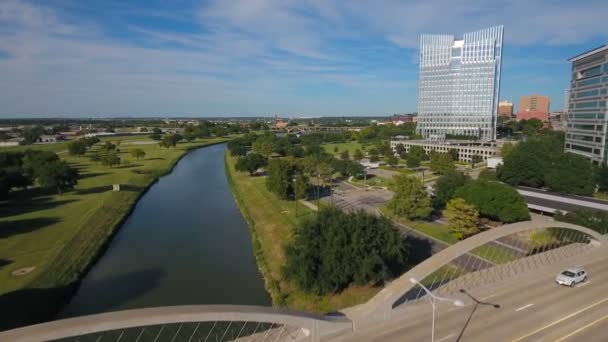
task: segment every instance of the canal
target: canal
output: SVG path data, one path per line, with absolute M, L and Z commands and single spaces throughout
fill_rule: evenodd
M 234 201 L 224 170 L 224 153 L 227 147 L 223 144 L 198 149 L 185 155 L 171 173 L 159 179 L 139 201 L 133 212 L 113 238 L 109 247 L 82 281 L 79 289 L 61 313 L 59 317 L 67 317 L 133 308 L 173 305 L 208 304 L 271 305 L 271 300 L 265 289 L 253 255 L 248 227 Z

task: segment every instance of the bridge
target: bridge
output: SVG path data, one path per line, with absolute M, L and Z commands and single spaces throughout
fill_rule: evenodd
M 550 214 L 554 214 L 559 211 L 564 213 L 566 212 L 580 210 L 598 210 L 608 212 L 608 201 L 596 199 L 584 196 L 568 195 L 527 187 L 520 186 L 516 188 L 518 192 L 526 200 L 529 209 L 539 212 Z
M 493 340 L 535 341 L 541 339 L 569 338 L 574 333 L 593 338 L 594 329 L 608 316 L 608 299 L 603 286 L 608 279 L 608 237 L 587 228 L 545 218 L 506 225 L 480 233 L 451 246 L 425 260 L 385 286 L 379 293 L 364 304 L 345 309 L 340 314 L 318 315 L 267 307 L 210 305 L 178 306 L 119 311 L 54 321 L 0 332 L 0 341 L 178 341 L 416 341 L 430 339 L 432 316 L 437 320 L 436 341 Z M 557 286 L 552 280 L 563 267 L 582 265 L 589 271 L 590 281 L 578 288 L 570 289 Z M 465 302 L 464 308 L 444 303 L 438 304 L 436 316 L 432 313 L 424 290 L 412 278 L 425 285 L 435 295 Z M 468 267 L 461 263 L 472 263 L 485 262 L 486 267 Z

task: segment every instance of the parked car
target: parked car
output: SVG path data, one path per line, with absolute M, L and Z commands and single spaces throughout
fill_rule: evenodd
M 576 268 L 570 268 L 565 270 L 558 274 L 555 280 L 558 284 L 567 286 L 574 287 L 577 283 L 586 281 L 587 277 L 587 272 L 582 268 L 578 267 Z

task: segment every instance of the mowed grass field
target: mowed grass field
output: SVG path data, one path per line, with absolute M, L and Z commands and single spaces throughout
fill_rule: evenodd
M 265 177 L 261 176 L 250 177 L 247 172 L 238 172 L 233 168 L 237 157 L 232 157 L 226 154 L 226 170 L 231 186 L 239 207 L 249 225 L 252 235 L 254 252 L 259 266 L 265 278 L 267 288 L 271 294 L 275 305 L 303 311 L 324 313 L 355 305 L 366 301 L 381 289 L 369 286 L 352 287 L 337 294 L 325 296 L 318 296 L 301 291 L 290 281 L 283 278 L 282 269 L 285 262 L 285 245 L 292 240 L 295 228 L 300 221 L 312 218 L 315 212 L 301 204 L 298 205 L 298 216 L 295 215 L 295 202 L 282 200 L 266 190 L 265 185 Z
M 74 286 L 97 256 L 100 250 L 130 211 L 143 191 L 158 177 L 170 171 L 173 165 L 190 149 L 227 140 L 229 138 L 212 138 L 179 144 L 173 148 L 162 148 L 146 136 L 105 138 L 101 141 L 122 142 L 119 146 L 122 164 L 112 168 L 91 162 L 87 156 L 72 156 L 65 152 L 66 143 L 28 146 L 32 149 L 44 149 L 59 152 L 60 157 L 79 170 L 81 178 L 75 189 L 58 196 L 51 190 L 37 188 L 15 191 L 9 200 L 0 202 L 0 305 L 3 309 L 0 318 L 0 328 L 29 323 L 50 318 L 70 294 Z M 130 156 L 130 150 L 140 148 L 146 152 L 145 158 L 138 160 Z M 34 267 L 33 271 L 25 275 L 12 275 L 15 270 Z M 112 191 L 112 184 L 121 184 L 121 191 Z M 22 150 L 26 147 L 4 149 L 0 151 Z M 92 148 L 93 151 L 100 148 L 99 144 Z
M 344 143 L 327 143 L 322 145 L 326 152 L 334 155 L 339 158 L 340 153 L 346 150 L 348 151 L 352 159 L 354 154 L 357 149 L 361 149 L 364 154 L 365 154 L 365 150 L 362 149 L 363 145 L 367 149 L 374 147 L 371 145 L 364 145 L 355 141 Z M 334 152 L 334 150 L 337 146 L 339 152 Z

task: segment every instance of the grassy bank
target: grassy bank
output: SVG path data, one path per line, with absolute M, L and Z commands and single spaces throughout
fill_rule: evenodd
M 293 233 L 297 223 L 312 216 L 316 213 L 303 205 L 298 205 L 298 216 L 295 215 L 295 202 L 281 200 L 265 189 L 265 177 L 251 177 L 246 173 L 235 171 L 234 166 L 236 159 L 227 154 L 225 158 L 227 176 L 237 203 L 251 230 L 254 252 L 260 269 L 265 279 L 266 287 L 272 296 L 274 305 L 300 310 L 316 312 L 329 312 L 364 302 L 380 290 L 377 288 L 366 286 L 352 287 L 338 294 L 325 296 L 312 295 L 301 291 L 290 281 L 283 278 L 282 273 L 282 268 L 285 263 L 284 245 L 293 239 Z
M 158 177 L 169 172 L 178 160 L 190 149 L 225 141 L 225 138 L 197 140 L 190 143 L 183 143 L 174 148 L 161 148 L 147 137 L 138 136 L 103 139 L 115 143 L 120 140 L 122 165 L 112 168 L 93 163 L 85 156 L 79 157 L 61 153 L 60 157 L 80 170 L 81 178 L 75 189 L 62 195 L 58 195 L 44 189 L 34 188 L 15 192 L 9 200 L 0 203 L 0 306 L 3 308 L 0 329 L 50 319 L 72 293 L 77 284 L 113 234 L 130 212 L 137 200 Z M 146 152 L 145 158 L 137 160 L 130 156 L 130 149 L 139 148 Z M 30 274 L 15 276 L 13 271 L 34 267 Z M 61 150 L 66 146 L 43 145 L 45 149 Z M 121 191 L 112 191 L 112 184 L 121 184 Z M 34 150 L 39 146 L 30 146 Z

